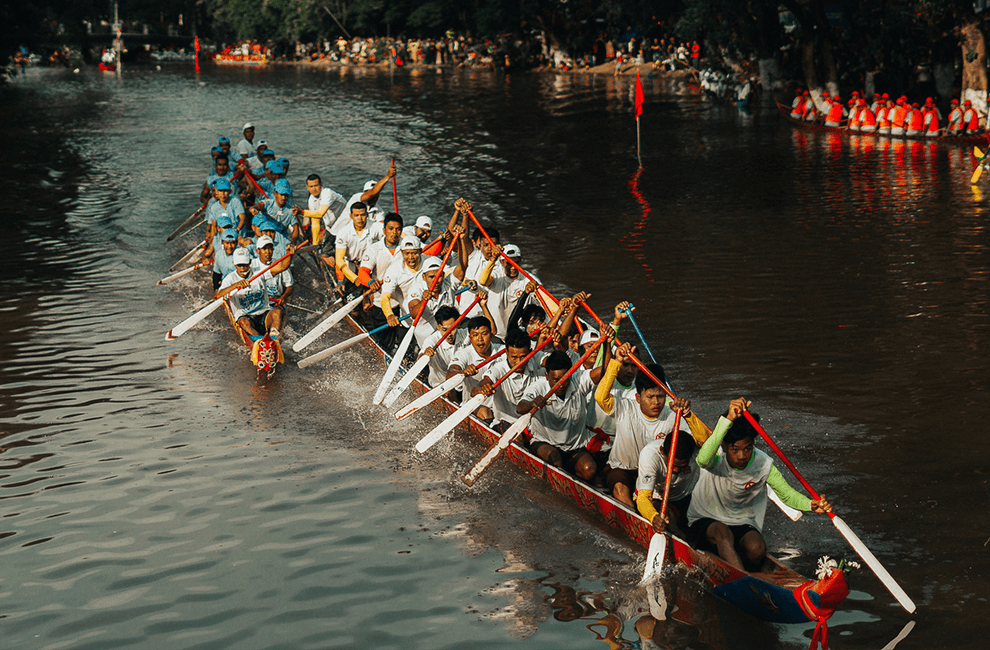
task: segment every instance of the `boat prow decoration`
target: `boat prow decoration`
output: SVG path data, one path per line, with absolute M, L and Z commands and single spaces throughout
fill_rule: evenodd
M 284 364 L 284 356 L 279 342 L 273 339 L 266 333 L 263 337 L 252 344 L 250 355 L 252 363 L 260 371 L 273 372 L 278 364 Z

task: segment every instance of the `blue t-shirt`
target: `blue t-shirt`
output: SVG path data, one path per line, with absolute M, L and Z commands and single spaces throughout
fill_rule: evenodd
M 277 204 L 275 198 L 264 201 L 264 211 L 268 218 L 283 227 L 282 234 L 287 235 L 291 232 L 297 221 L 295 216 L 292 213 L 292 208 L 291 201 L 286 201 L 285 206 L 280 208 Z
M 239 222 L 240 216 L 245 211 L 242 203 L 238 197 L 231 197 L 226 207 L 222 206 L 219 201 L 214 201 L 208 206 L 206 218 L 209 224 L 215 224 L 224 213 L 232 219 L 235 228 Z
M 228 171 L 226 175 L 221 176 L 216 173 L 212 168 L 207 177 L 207 186 L 212 187 L 213 182 L 221 178 L 225 179 L 230 182 L 233 187 L 233 178 L 235 174 L 233 171 Z

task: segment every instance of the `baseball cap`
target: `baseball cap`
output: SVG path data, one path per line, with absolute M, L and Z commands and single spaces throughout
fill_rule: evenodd
M 273 161 L 266 164 L 266 169 L 270 171 L 274 174 L 284 174 L 285 170 L 283 166 Z
M 232 262 L 234 265 L 251 264 L 251 257 L 247 249 L 243 248 L 239 248 L 234 251 L 232 258 Z
M 230 140 L 229 137 L 225 136 L 221 136 L 220 138 L 219 136 L 218 144 L 222 144 L 227 143 L 225 144 L 230 144 Z
M 231 187 L 230 183 L 227 179 L 223 178 L 218 178 L 214 183 L 214 187 L 218 190 L 223 190 L 230 191 Z
M 521 258 L 521 252 L 519 247 L 513 244 L 507 244 L 503 249 L 503 253 L 507 256 L 513 258 Z
M 285 157 L 280 157 L 282 158 L 278 158 L 277 162 L 287 167 L 289 164 L 289 159 Z
M 273 221 L 269 219 L 264 219 L 266 220 L 262 220 L 258 226 L 259 230 L 263 232 L 266 231 L 278 231 L 278 225 Z
M 286 179 L 278 179 L 275 184 L 274 189 L 278 194 L 288 195 L 292 193 L 291 187 L 289 183 Z
M 415 225 L 416 227 L 427 230 L 432 230 L 432 221 L 430 217 L 424 215 L 416 219 Z
M 254 127 L 253 123 L 249 122 L 245 123 L 241 131 L 249 129 L 254 128 Z
M 257 239 L 256 248 L 259 249 L 269 246 L 274 247 L 274 241 L 271 237 L 267 236 L 262 236 Z
M 401 241 L 399 248 L 401 250 L 422 250 L 422 243 L 419 239 L 415 237 L 411 237 L 407 236 Z
M 221 228 L 233 228 L 234 224 L 232 217 L 224 213 L 217 221 L 217 225 Z
M 274 151 L 271 149 L 266 147 L 262 152 L 262 155 L 266 156 L 270 156 L 274 157 L 275 155 Z
M 424 273 L 440 269 L 442 266 L 442 261 L 440 258 L 433 256 L 427 258 L 423 261 L 423 265 L 422 272 Z
M 588 343 L 591 343 L 598 340 L 600 336 L 598 332 L 588 327 L 582 334 L 579 340 L 579 345 L 583 346 Z
M 370 181 L 366 182 L 363 188 L 364 191 L 367 191 L 371 189 L 376 185 L 376 181 Z
M 222 147 L 218 145 L 211 147 L 211 155 L 214 153 L 218 153 L 223 151 Z
M 258 146 L 255 147 L 255 149 L 267 149 L 268 147 L 268 140 L 258 140 Z
M 222 232 L 220 237 L 221 241 L 237 241 L 237 231 L 232 228 L 225 228 Z

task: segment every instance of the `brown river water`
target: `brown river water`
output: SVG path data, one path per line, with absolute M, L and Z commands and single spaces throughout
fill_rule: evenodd
M 6 162 L 0 201 L 7 239 L 0 286 L 2 377 L 0 384 L 0 648 L 805 648 L 814 626 L 777 626 L 759 622 L 707 595 L 689 575 L 668 576 L 680 599 L 678 619 L 646 629 L 646 594 L 636 587 L 645 553 L 502 461 L 471 490 L 457 479 L 483 451 L 475 441 L 458 435 L 420 458 L 411 447 L 440 417 L 428 412 L 398 424 L 369 401 L 384 368 L 359 348 L 303 371 L 290 362 L 270 384 L 259 383 L 226 323 L 218 315 L 172 343 L 163 334 L 205 300 L 204 278 L 154 286 L 196 237 L 165 244 L 165 236 L 197 207 L 211 145 L 250 119 L 279 155 L 289 156 L 298 198 L 311 171 L 346 196 L 397 159 L 400 212 L 446 220 L 455 197 L 466 196 L 556 294 L 587 290 L 599 314 L 627 298 L 675 386 L 710 423 L 732 398 L 744 394 L 809 482 L 824 493 L 919 605 L 907 616 L 866 568 L 851 577 L 852 595 L 830 621 L 832 649 L 881 649 L 915 622 L 897 648 L 983 648 L 988 634 L 990 452 L 984 415 L 990 367 L 990 237 L 986 182 L 971 189 L 972 154 L 966 147 L 884 141 L 796 131 L 772 110 L 745 112 L 711 103 L 686 83 L 645 79 L 647 103 L 642 121 L 643 169 L 637 172 L 631 79 L 445 71 L 239 70 L 129 68 L 124 75 L 33 69 L 0 92 Z M 820 555 L 854 556 L 827 519 L 808 515 L 796 524 L 771 511 L 766 531 L 771 551 L 808 576 Z M 318 282 L 300 267 L 297 303 L 322 312 Z M 297 310 L 288 336 L 298 336 L 315 322 Z

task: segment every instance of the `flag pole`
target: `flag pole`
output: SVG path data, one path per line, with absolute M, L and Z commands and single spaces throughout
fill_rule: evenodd
M 637 141 L 637 156 L 639 168 L 642 168 L 641 153 L 640 126 L 640 117 L 643 111 L 644 95 L 640 77 L 640 72 L 637 65 L 635 88 L 634 91 L 634 113 L 636 121 Z
M 638 117 L 636 119 L 637 141 L 637 152 L 638 164 L 641 169 L 642 167 L 641 154 L 640 131 L 640 121 Z

